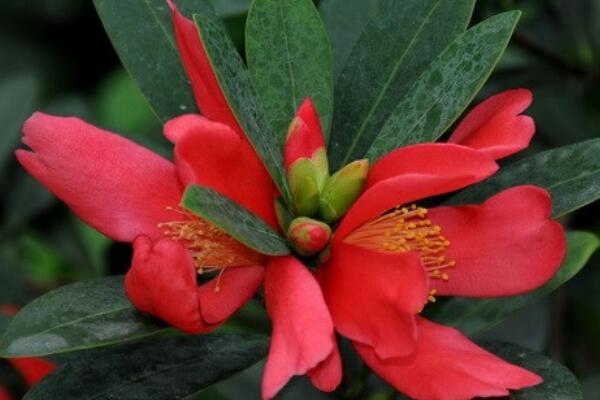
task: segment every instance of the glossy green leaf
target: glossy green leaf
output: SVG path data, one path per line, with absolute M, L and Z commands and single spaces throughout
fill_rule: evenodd
M 339 76 L 343 68 L 352 49 L 379 6 L 383 0 L 322 0 L 319 5 L 319 9 L 323 22 L 331 43 L 333 61 L 334 79 Z
M 106 31 L 123 64 L 141 89 L 160 121 L 164 122 L 181 114 L 197 111 L 192 89 L 180 60 L 174 37 L 171 19 L 171 12 L 165 0 L 114 1 L 110 0 L 94 0 L 94 4 Z M 182 12 L 212 12 L 212 8 L 206 0 L 183 0 L 176 3 Z
M 319 113 L 324 132 L 328 135 L 333 109 L 333 85 L 331 52 L 328 38 L 321 20 L 312 0 L 254 0 L 248 15 L 246 25 L 246 54 L 249 70 L 255 87 L 264 105 L 267 116 L 282 147 L 288 127 L 301 103 L 308 97 L 312 98 Z
M 232 334 L 227 333 L 175 338 L 133 344 L 83 353 L 64 363 L 60 363 L 60 368 L 32 389 L 23 399 L 28 400 L 77 400 L 86 399 L 107 400 L 111 399 L 128 400 L 165 400 L 188 399 L 207 387 L 249 367 L 265 356 L 268 342 L 264 336 Z
M 250 75 L 237 51 L 224 29 L 210 18 L 204 15 L 194 15 L 194 19 L 200 33 L 200 37 L 222 90 L 238 122 L 243 129 L 252 145 L 262 160 L 273 179 L 286 200 L 291 199 L 283 166 L 283 158 L 280 143 L 268 121 L 260 101 L 251 81 Z
M 431 62 L 459 35 L 464 32 L 471 17 L 474 0 L 459 0 L 450 2 L 442 0 L 417 0 L 399 1 L 389 0 L 383 1 L 349 55 L 348 60 L 335 86 L 335 108 L 332 137 L 329 146 L 329 158 L 333 170 L 337 170 L 351 161 L 362 158 L 388 118 L 399 102 L 412 102 L 410 87 Z
M 511 344 L 505 343 L 494 342 L 483 345 L 487 350 L 497 355 L 501 358 L 511 363 L 522 367 L 537 374 L 542 377 L 544 381 L 542 384 L 522 390 L 512 392 L 510 398 L 516 400 L 583 400 L 583 396 L 581 386 L 574 374 L 564 366 L 542 355 L 525 348 Z
M 518 10 L 497 15 L 482 22 L 468 30 L 453 41 L 427 68 L 410 88 L 384 125 L 367 154 L 371 161 L 401 146 L 421 142 L 435 141 L 459 116 L 470 103 L 487 80 L 503 53 L 513 32 L 520 15 Z
M 182 202 L 182 207 L 200 217 L 209 221 L 226 232 L 241 243 L 262 254 L 275 256 L 286 255 L 290 253 L 285 240 L 259 217 L 249 211 L 233 201 L 209 188 L 191 184 L 185 191 Z
M 469 336 L 476 336 L 493 327 L 512 315 L 517 311 L 531 304 L 541 300 L 576 275 L 586 264 L 592 255 L 600 245 L 600 241 L 596 235 L 586 232 L 573 231 L 568 233 L 567 237 L 568 245 L 568 250 L 566 258 L 558 272 L 550 282 L 538 289 L 530 293 L 518 296 L 493 299 L 479 299 L 455 297 L 451 298 L 436 311 L 433 319 L 441 324 L 455 327 Z
M 36 95 L 37 87 L 37 81 L 31 74 L 21 74 L 14 76 L 6 76 L 0 83 L 0 121 L 2 121 L 2 132 L 0 135 L 0 172 L 2 172 L 3 168 L 12 154 L 12 152 L 17 145 L 23 123 L 32 112 Z
M 549 191 L 553 202 L 553 217 L 557 218 L 567 214 L 587 205 L 600 198 L 600 143 L 600 139 L 591 140 L 542 152 L 528 158 L 521 160 L 502 169 L 496 174 L 482 183 L 469 187 L 446 201 L 447 205 L 478 203 L 503 190 L 517 185 L 530 184 L 542 187 Z
M 91 281 L 75 283 L 52 291 L 38 298 L 26 306 L 13 319 L 5 333 L 0 344 L 0 355 L 4 357 L 54 354 L 103 346 L 142 338 L 165 331 L 167 327 L 158 321 L 138 313 L 124 293 L 123 276 L 114 276 Z

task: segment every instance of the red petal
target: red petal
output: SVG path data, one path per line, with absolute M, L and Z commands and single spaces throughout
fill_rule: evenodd
M 177 45 L 185 68 L 192 85 L 197 103 L 203 115 L 212 120 L 228 125 L 244 138 L 244 134 L 223 93 L 202 42 L 201 37 L 193 21 L 183 16 L 176 7 L 172 7 L 173 11 L 173 21 Z
M 287 170 L 292 163 L 301 158 L 311 158 L 316 150 L 325 147 L 324 137 L 320 122 L 319 116 L 311 99 L 307 98 L 299 108 L 297 114 L 286 140 L 284 151 L 284 165 Z
M 440 143 L 423 143 L 399 148 L 378 160 L 370 169 L 366 187 L 370 187 L 377 183 L 387 179 L 406 174 L 421 174 L 437 176 L 460 176 L 469 175 L 476 176 L 478 180 L 483 180 L 497 171 L 498 165 L 488 156 L 480 152 L 467 147 L 454 144 Z
M 383 358 L 405 356 L 414 351 L 417 332 L 414 322 L 414 315 L 420 312 L 427 301 L 428 293 L 427 274 L 421 265 L 420 256 L 412 252 L 392 254 L 368 250 L 352 245 L 342 243 L 333 245 L 330 259 L 319 270 L 319 279 L 337 331 L 341 334 L 355 341 L 369 345 Z
M 519 114 L 526 110 L 532 102 L 532 93 L 525 89 L 516 89 L 504 92 L 489 98 L 477 106 L 464 118 L 448 141 L 468 146 L 481 151 L 496 159 L 505 157 L 527 148 L 531 139 L 535 132 L 535 124 L 531 117 Z
M 355 348 L 368 365 L 381 377 L 401 392 L 416 400 L 462 400 L 477 397 L 486 397 L 505 396 L 509 394 L 508 389 L 520 389 L 542 383 L 542 378 L 522 368 L 510 364 L 470 342 L 466 337 L 456 330 L 438 325 L 419 317 L 417 320 L 419 329 L 419 338 L 416 352 L 413 356 L 402 359 L 381 360 L 369 346 L 355 343 Z
M 0 386 L 0 400 L 13 400 L 13 398 L 10 394 L 4 387 Z
M 9 363 L 17 370 L 18 370 L 25 380 L 28 386 L 33 386 L 44 378 L 53 371 L 57 367 L 53 362 L 38 358 L 17 358 L 15 359 L 8 359 Z
M 324 392 L 332 392 L 338 387 L 341 381 L 343 370 L 341 357 L 337 345 L 336 345 L 330 356 L 315 367 L 309 370 L 307 374 L 313 385 L 320 390 Z
M 381 215 L 396 206 L 410 203 L 421 199 L 454 191 L 465 187 L 481 180 L 481 175 L 469 175 L 441 176 L 418 174 L 405 174 L 396 177 L 382 180 L 365 191 L 354 204 L 343 219 L 335 233 L 333 240 L 337 242 L 341 241 L 352 231 L 364 223 Z
M 240 204 L 261 217 L 274 228 L 278 227 L 274 204 L 275 189 L 271 177 L 251 146 L 229 127 L 223 124 L 214 122 L 200 116 L 191 114 L 179 117 L 169 121 L 165 126 L 165 133 L 176 141 L 175 150 L 175 160 L 181 181 L 186 185 L 196 183 L 210 187 Z
M 564 231 L 560 224 L 550 220 L 551 202 L 549 195 L 545 190 L 534 186 L 518 186 L 497 194 L 479 206 L 441 207 L 430 210 L 429 217 L 434 223 L 441 226 L 443 235 L 452 243 L 445 253 L 448 259 L 457 261 L 457 266 L 449 272 L 450 278 L 448 282 L 431 280 L 440 295 L 451 295 L 485 297 L 516 295 L 535 289 L 549 280 L 557 271 L 564 257 L 566 248 Z
M 16 156 L 26 170 L 68 205 L 85 221 L 101 232 L 118 241 L 132 241 L 141 233 L 156 239 L 162 235 L 156 224 L 174 219 L 177 215 L 166 210 L 166 206 L 175 206 L 179 203 L 182 191 L 173 164 L 148 150 L 122 137 L 94 127 L 76 118 L 63 118 L 36 113 L 25 122 L 23 142 L 34 151 L 17 150 Z
M 253 297 L 263 281 L 265 267 L 260 266 L 245 266 L 237 267 L 227 268 L 220 277 L 214 278 L 210 281 L 202 285 L 198 289 L 198 294 L 200 301 L 202 317 L 207 324 L 216 325 L 223 322 L 236 312 Z
M 273 322 L 273 332 L 270 349 L 264 373 L 262 387 L 264 400 L 273 398 L 294 375 L 303 375 L 310 371 L 317 385 L 324 388 L 336 388 L 341 379 L 341 366 L 330 358 L 337 348 L 332 320 L 323 298 L 320 287 L 308 269 L 293 256 L 272 258 L 269 260 L 265 277 L 265 291 L 267 311 Z M 324 370 L 319 370 L 319 366 L 324 366 Z
M 166 239 L 153 243 L 148 237 L 140 236 L 134 241 L 134 254 L 131 268 L 125 277 L 125 287 L 127 295 L 134 305 L 141 311 L 149 313 L 187 333 L 199 333 L 208 331 L 211 327 L 206 326 L 201 318 L 196 280 L 196 272 L 191 254 L 179 242 Z

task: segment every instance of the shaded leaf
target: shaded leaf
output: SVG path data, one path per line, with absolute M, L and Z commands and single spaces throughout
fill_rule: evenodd
M 23 399 L 30 400 L 81 400 L 85 399 L 154 400 L 169 400 L 190 398 L 205 388 L 238 372 L 254 364 L 266 354 L 268 341 L 264 337 L 253 335 L 229 334 L 212 334 L 192 337 L 181 337 L 134 344 L 78 354 L 73 360 L 62 363 L 59 369 L 33 388 Z
M 235 239 L 252 249 L 262 254 L 275 256 L 286 255 L 290 253 L 285 240 L 259 217 L 228 198 L 209 188 L 191 184 L 185 191 L 182 202 L 182 207 L 200 217 L 209 221 L 226 232 Z
M 557 218 L 593 202 L 600 197 L 600 159 L 598 155 L 600 151 L 600 139 L 595 139 L 542 152 L 528 158 L 521 160 L 502 169 L 496 174 L 482 183 L 469 187 L 446 201 L 445 205 L 478 203 L 503 190 L 516 185 L 531 184 L 539 186 L 548 190 L 552 198 L 553 206 L 552 216 Z
M 236 16 L 241 15 L 247 12 L 252 0 L 211 0 L 212 3 L 215 9 L 215 11 L 219 16 L 223 18 L 227 18 Z
M 493 327 L 512 315 L 517 311 L 533 303 L 541 300 L 575 276 L 586 264 L 592 255 L 600 245 L 600 241 L 596 235 L 586 232 L 572 231 L 567 234 L 568 249 L 566 258 L 557 274 L 546 284 L 540 288 L 530 293 L 518 296 L 493 299 L 481 299 L 454 297 L 445 302 L 435 313 L 432 319 L 444 325 L 452 326 L 469 336 L 476 336 Z
M 285 199 L 290 200 L 290 195 L 286 177 L 283 168 L 283 158 L 280 143 L 267 120 L 263 109 L 251 81 L 250 75 L 233 44 L 222 27 L 210 18 L 204 15 L 194 15 L 194 19 L 200 33 L 201 39 L 224 95 L 236 118 L 250 142 L 262 160 Z
M 507 361 L 527 369 L 541 376 L 544 380 L 543 384 L 511 393 L 510 399 L 521 400 L 583 400 L 582 389 L 576 377 L 564 366 L 542 355 L 518 346 L 506 343 L 495 343 L 484 344 L 485 348 L 495 354 Z
M 319 15 L 312 0 L 255 0 L 248 14 L 246 25 L 246 54 L 249 70 L 255 87 L 264 105 L 267 116 L 282 146 L 288 127 L 301 103 L 308 97 L 312 98 L 320 116 L 325 135 L 328 136 L 333 108 L 333 86 L 331 53 L 329 41 Z
M 410 88 L 384 125 L 367 154 L 369 159 L 373 160 L 401 146 L 422 142 L 435 141 L 459 116 L 473 99 L 487 80 L 503 53 L 513 32 L 520 14 L 517 10 L 497 15 L 482 22 L 471 28 L 452 42 L 427 68 Z
M 329 146 L 329 159 L 334 171 L 354 160 L 362 158 L 392 112 L 401 101 L 411 102 L 413 94 L 409 88 L 434 59 L 459 35 L 464 32 L 471 17 L 474 0 L 447 1 L 441 0 L 411 0 L 405 1 L 385 0 L 380 6 L 356 43 L 335 86 L 335 108 L 332 137 Z
M 92 348 L 138 339 L 165 331 L 167 327 L 156 320 L 138 313 L 125 295 L 122 276 L 114 276 L 87 282 L 79 282 L 56 289 L 38 298 L 26 306 L 13 318 L 0 343 L 0 354 L 4 357 L 18 356 L 45 355 Z
M 9 324 L 12 317 L 4 315 L 0 315 L 0 338 L 4 333 Z

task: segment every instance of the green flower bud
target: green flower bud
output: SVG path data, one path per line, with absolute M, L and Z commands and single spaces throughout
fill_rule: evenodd
M 369 164 L 367 159 L 355 161 L 347 165 L 330 177 L 326 184 L 320 197 L 319 212 L 322 219 L 329 223 L 337 220 L 343 216 L 360 195 L 363 190 L 369 168 Z
M 288 172 L 288 180 L 290 187 L 294 209 L 294 214 L 302 216 L 313 216 L 319 211 L 319 196 L 324 187 L 328 177 L 328 163 L 325 149 L 321 148 L 315 152 L 312 158 L 300 158 L 290 165 Z
M 298 253 L 303 256 L 309 256 L 319 252 L 328 245 L 332 235 L 332 231 L 328 225 L 322 222 L 306 217 L 298 217 L 291 222 L 287 232 L 287 239 L 291 242 Z

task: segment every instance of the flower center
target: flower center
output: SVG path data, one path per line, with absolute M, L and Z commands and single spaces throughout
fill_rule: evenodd
M 178 209 L 168 208 L 179 213 L 186 219 L 158 224 L 158 228 L 163 230 L 163 234 L 170 239 L 180 241 L 191 253 L 194 259 L 196 268 L 199 274 L 218 271 L 222 272 L 225 268 L 241 266 L 260 265 L 263 261 L 264 256 L 250 249 L 213 224 L 185 211 Z
M 425 208 L 412 205 L 408 207 L 398 207 L 376 219 L 366 223 L 347 236 L 344 240 L 345 243 L 352 244 L 375 251 L 394 253 L 401 252 L 416 251 L 420 253 L 422 264 L 428 272 L 430 278 L 448 281 L 449 277 L 447 270 L 456 266 L 456 261 L 446 259 L 444 253 L 451 243 L 441 233 L 441 227 L 433 224 L 427 217 L 429 211 Z M 435 290 L 431 291 L 429 300 L 434 301 Z

